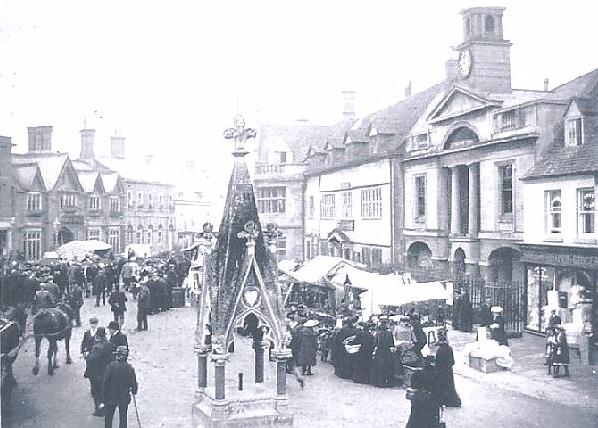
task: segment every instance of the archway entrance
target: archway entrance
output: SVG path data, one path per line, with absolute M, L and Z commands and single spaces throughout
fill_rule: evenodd
M 466 256 L 464 250 L 459 247 L 455 252 L 453 258 L 453 276 L 456 278 L 460 278 L 464 276 L 466 268 L 465 264 L 465 260 Z
M 432 253 L 427 244 L 420 241 L 416 241 L 411 244 L 407 252 L 407 267 L 412 270 L 416 271 L 420 271 L 426 269 L 430 269 L 433 267 L 432 258 Z
M 69 228 L 63 226 L 58 232 L 57 235 L 57 242 L 58 246 L 60 246 L 67 243 L 72 241 L 75 239 L 74 234 Z
M 492 283 L 510 283 L 513 279 L 513 265 L 521 256 L 520 252 L 512 248 L 504 247 L 495 250 L 491 252 L 488 258 L 489 272 L 488 280 Z

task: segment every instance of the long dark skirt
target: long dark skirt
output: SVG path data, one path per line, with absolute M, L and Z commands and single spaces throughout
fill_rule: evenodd
M 454 380 L 453 370 L 451 366 L 447 367 L 436 367 L 436 377 L 435 382 L 436 390 L 436 394 L 440 405 L 444 405 L 448 407 L 461 407 L 461 400 L 456 390 Z

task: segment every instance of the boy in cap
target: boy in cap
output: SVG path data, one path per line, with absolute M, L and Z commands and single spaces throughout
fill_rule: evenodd
M 123 428 L 127 426 L 127 410 L 131 399 L 130 394 L 136 395 L 138 390 L 135 371 L 133 367 L 127 363 L 128 353 L 128 348 L 124 346 L 120 346 L 116 349 L 115 356 L 115 360 L 108 365 L 104 378 L 103 386 L 103 390 L 105 409 L 105 428 L 112 427 L 112 423 L 116 407 L 119 409 L 119 428 Z
M 108 325 L 108 329 L 110 333 L 110 340 L 117 349 L 120 346 L 125 346 L 128 350 L 128 340 L 126 335 L 120 331 L 120 327 L 118 322 L 114 321 L 110 321 Z

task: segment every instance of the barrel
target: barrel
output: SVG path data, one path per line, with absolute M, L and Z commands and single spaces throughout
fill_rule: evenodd
M 173 287 L 172 290 L 172 303 L 173 307 L 184 307 L 185 305 L 185 289 L 180 287 Z

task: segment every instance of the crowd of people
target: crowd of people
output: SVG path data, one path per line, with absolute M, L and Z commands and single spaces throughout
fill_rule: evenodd
M 104 417 L 106 427 L 111 427 L 115 409 L 119 409 L 120 426 L 126 426 L 127 408 L 131 399 L 130 393 L 137 394 L 138 387 L 134 369 L 127 361 L 129 353 L 129 342 L 126 334 L 121 331 L 127 311 L 127 304 L 136 301 L 137 309 L 137 331 L 148 331 L 148 316 L 169 310 L 173 305 L 173 289 L 182 285 L 188 264 L 187 260 L 170 258 L 147 258 L 141 264 L 131 252 L 126 258 L 103 259 L 96 256 L 82 259 L 62 260 L 51 265 L 13 262 L 5 275 L 0 275 L 0 293 L 2 312 L 18 323 L 22 334 L 27 334 L 27 320 L 30 315 L 34 318 L 46 309 L 68 304 L 72 316 L 71 323 L 73 327 L 81 326 L 80 308 L 87 302 L 97 307 L 109 304 L 113 317 L 107 326 L 100 326 L 96 315 L 89 318 L 89 328 L 84 333 L 80 348 L 80 353 L 86 364 L 84 376 L 89 379 L 94 406 L 93 415 Z

